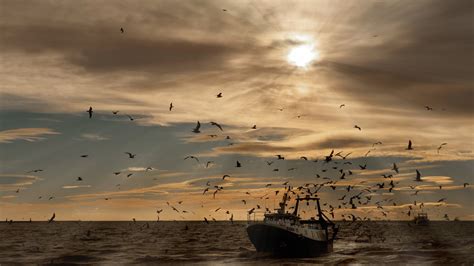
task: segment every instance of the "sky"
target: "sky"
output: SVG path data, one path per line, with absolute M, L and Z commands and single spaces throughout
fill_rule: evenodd
M 326 212 L 333 212 L 335 221 L 352 214 L 362 219 L 410 220 L 419 211 L 427 211 L 431 219 L 449 219 L 474 220 L 472 185 L 474 169 L 473 114 L 473 2 L 432 0 L 370 1 L 144 1 L 40 1 L 0 0 L 0 21 L 0 218 L 18 220 L 46 220 L 55 212 L 58 220 L 176 220 L 230 219 L 245 220 L 250 208 L 275 209 L 288 183 L 296 194 L 328 182 L 316 192 Z M 354 210 L 342 196 L 352 197 L 361 193 L 362 200 Z M 323 159 L 334 150 L 333 161 L 326 163 Z M 414 182 L 417 169 L 421 174 L 422 182 Z M 198 120 L 201 124 L 200 133 L 193 133 Z M 406 150 L 409 139 L 413 144 L 413 150 Z M 399 167 L 399 174 L 392 170 L 394 162 Z M 86 111 L 93 108 L 92 119 Z M 285 160 L 277 160 L 277 155 L 285 156 Z M 209 123 L 217 122 L 223 130 Z M 311 206 L 304 210 L 310 215 Z

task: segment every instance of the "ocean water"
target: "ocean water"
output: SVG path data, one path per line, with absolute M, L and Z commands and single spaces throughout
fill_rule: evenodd
M 186 264 L 197 263 L 205 265 L 210 264 L 219 264 L 246 265 L 323 263 L 328 264 L 384 263 L 437 264 L 447 265 L 458 264 L 474 265 L 474 222 L 433 222 L 428 226 L 416 226 L 407 222 L 340 222 L 340 231 L 334 245 L 334 252 L 315 258 L 283 259 L 256 252 L 246 234 L 245 223 L 213 222 L 206 224 L 202 222 L 181 222 L 54 222 L 49 224 L 44 222 L 0 224 L 0 264 L 20 263 L 25 264 L 113 264 Z

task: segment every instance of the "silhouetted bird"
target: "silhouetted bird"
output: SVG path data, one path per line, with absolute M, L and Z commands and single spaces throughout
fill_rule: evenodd
M 125 115 L 131 120 L 129 121 L 134 121 L 134 118 L 132 116 L 128 115 Z
M 187 156 L 183 159 L 185 160 L 190 159 L 195 159 L 199 164 L 199 159 L 197 157 L 190 155 L 191 156 Z
M 406 149 L 407 150 L 413 150 L 412 143 L 411 139 L 410 141 L 409 139 L 408 146 Z
M 258 126 L 254 125 L 253 124 L 252 129 L 257 129 L 257 127 Z
M 278 161 L 279 160 L 283 160 L 286 158 L 281 155 L 274 155 L 277 156 Z
M 174 108 L 172 101 L 169 106 L 169 111 L 172 111 L 173 106 Z
M 423 181 L 421 179 L 421 172 L 420 174 L 419 170 L 416 169 L 416 177 L 415 181 L 419 182 Z
M 226 177 L 230 177 L 230 176 L 226 174 L 226 176 L 225 174 L 222 178 L 222 180 L 225 180 Z
M 396 164 L 397 163 L 393 163 L 393 165 L 392 170 L 396 172 L 397 173 L 399 173 L 399 169 Z
M 360 127 L 357 125 L 355 125 L 354 128 L 356 128 L 360 131 L 361 131 L 361 127 Z
M 88 111 L 85 111 L 89 113 L 89 118 L 92 118 L 93 110 L 91 106 Z
M 218 98 L 222 98 L 222 96 L 223 98 L 222 93 L 218 93 L 216 97 Z
M 215 126 L 218 127 L 222 132 L 223 130 L 223 129 L 218 123 L 214 122 L 211 121 L 210 124 Z
M 123 35 L 124 31 L 124 30 L 121 26 L 120 30 Z
M 447 145 L 447 143 L 442 143 L 437 149 L 437 153 L 439 154 L 440 149 L 445 145 Z
M 342 104 L 338 107 L 340 108 L 345 107 L 345 104 Z
M 83 179 L 81 177 L 77 177 L 77 181 L 82 181 Z
M 50 223 L 54 221 L 55 217 L 55 213 L 54 212 L 52 216 L 48 221 L 48 223 Z
M 201 125 L 199 121 L 197 121 L 197 125 L 196 126 L 192 131 L 194 133 L 200 133 L 200 129 L 199 131 Z
M 241 167 L 241 163 L 238 161 L 236 161 L 236 167 Z
M 126 154 L 130 157 L 128 158 L 133 158 L 131 159 L 135 158 L 136 154 L 133 154 L 129 152 L 125 152 L 125 154 Z

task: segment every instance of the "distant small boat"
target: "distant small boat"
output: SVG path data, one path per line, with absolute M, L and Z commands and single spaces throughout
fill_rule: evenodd
M 429 221 L 427 213 L 419 213 L 414 219 L 414 223 L 418 225 L 428 225 L 429 223 Z
M 265 213 L 263 221 L 251 221 L 249 213 L 249 222 L 247 228 L 247 232 L 250 240 L 253 244 L 258 252 L 266 252 L 281 257 L 316 257 L 324 253 L 331 252 L 333 248 L 333 240 L 335 239 L 338 229 L 335 224 L 328 219 L 322 212 L 320 207 L 319 198 L 313 198 L 309 197 L 296 199 L 296 205 L 293 213 L 289 213 L 285 212 L 286 202 L 289 200 L 288 191 L 284 194 L 283 199 L 280 203 L 276 213 Z M 316 201 L 317 205 L 317 219 L 313 217 L 308 220 L 302 220 L 298 215 L 298 207 L 300 201 Z

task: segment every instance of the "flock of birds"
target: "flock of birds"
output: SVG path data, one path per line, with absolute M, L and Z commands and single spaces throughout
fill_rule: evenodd
M 342 191 L 346 192 L 338 199 L 338 204 L 334 205 L 323 203 L 323 212 L 327 213 L 334 219 L 336 210 L 353 210 L 363 206 L 369 206 L 377 192 L 391 192 L 400 184 L 392 179 L 395 175 L 399 174 L 400 170 L 396 163 L 392 165 L 391 172 L 381 175 L 386 181 L 372 185 L 366 185 L 367 181 L 362 181 L 358 184 L 343 186 L 337 184 L 354 175 L 353 163 L 348 158 L 353 152 L 343 154 L 343 151 L 336 152 L 333 150 L 322 159 L 310 160 L 308 156 L 300 156 L 300 160 L 320 164 L 320 172 L 315 174 L 315 182 L 321 180 L 319 183 L 308 183 L 294 187 L 287 181 L 281 183 L 268 183 L 264 187 L 268 192 L 261 196 L 254 195 L 249 192 L 245 192 L 246 198 L 241 200 L 242 205 L 248 206 L 252 200 L 267 200 L 278 195 L 282 191 L 289 194 L 288 199 L 300 197 L 318 197 L 318 193 L 324 189 L 331 191 Z M 228 174 L 224 174 L 220 183 L 212 185 L 209 180 L 203 190 L 202 195 L 212 194 L 212 199 L 216 199 L 217 193 L 223 193 L 226 187 L 221 184 L 232 176 Z M 374 202 L 375 209 L 381 213 L 384 217 L 388 217 L 389 211 L 382 204 L 398 205 L 391 197 Z M 423 209 L 424 203 L 419 203 L 415 200 L 413 204 L 409 204 L 404 212 L 408 217 L 412 216 L 416 207 Z M 246 211 L 250 216 L 260 210 L 266 214 L 272 211 L 268 208 L 257 204 Z M 369 220 L 371 219 L 346 212 L 340 215 L 343 220 Z M 167 207 L 178 214 L 195 213 L 178 207 L 167 201 Z M 225 210 L 220 207 L 215 209 L 212 213 L 223 212 L 229 216 L 229 221 L 234 222 L 234 214 L 229 210 Z M 267 166 L 272 166 L 277 161 L 285 160 L 285 156 L 277 153 L 275 160 L 266 161 Z M 190 131 L 196 134 L 201 134 L 201 122 L 197 121 L 196 126 Z M 424 182 L 421 172 L 416 168 L 415 182 Z M 211 120 L 210 125 L 216 127 L 220 132 L 224 132 L 223 126 Z M 197 156 L 189 155 L 183 160 L 194 160 L 198 163 L 202 163 Z M 92 105 L 87 111 L 89 119 L 94 119 L 94 110 Z M 367 163 L 357 165 L 356 170 L 363 171 L 368 169 Z M 337 171 L 338 177 L 332 177 L 325 176 L 328 170 Z M 364 155 L 365 157 L 378 145 L 384 144 L 379 141 L 372 144 L 372 148 Z M 413 144 L 409 139 L 406 151 L 414 150 Z M 207 223 L 211 220 L 216 221 L 212 214 L 202 220 Z M 129 159 L 133 159 L 138 155 L 130 152 L 125 152 Z M 416 197 L 419 191 L 416 186 L 409 186 L 415 192 L 411 195 Z M 245 166 L 237 159 L 234 167 L 241 168 Z M 38 173 L 44 170 L 35 168 L 27 173 Z M 438 200 L 439 206 L 447 201 L 446 197 Z M 171 112 L 175 106 L 172 101 L 167 109 Z M 447 143 L 443 143 L 437 149 L 438 154 Z M 156 211 L 159 221 L 159 215 L 165 210 L 162 208 Z M 206 169 L 215 162 L 207 161 L 205 165 Z M 53 222 L 57 214 L 54 213 L 48 221 Z M 223 98 L 223 93 L 219 92 L 215 98 Z M 124 114 L 131 121 L 135 121 L 131 115 Z M 363 131 L 360 126 L 354 125 L 355 130 Z M 425 106 L 427 111 L 433 111 L 433 107 Z M 276 167 L 271 170 L 277 173 L 281 169 Z M 291 167 L 286 171 L 295 171 L 297 167 Z M 83 182 L 83 177 L 77 177 L 76 181 Z M 112 111 L 112 115 L 118 115 L 120 111 Z M 252 125 L 250 129 L 256 130 L 258 125 Z M 178 206 L 182 206 L 183 201 L 177 201 Z M 87 158 L 88 154 L 82 154 L 81 158 Z M 153 170 L 153 167 L 147 167 L 146 171 Z M 464 189 L 470 184 L 464 182 Z M 124 29 L 120 28 L 121 34 L 125 33 Z M 113 175 L 121 175 L 120 170 Z M 280 187 L 271 192 L 272 187 Z M 216 137 L 219 135 L 213 134 L 207 136 Z M 344 103 L 339 108 L 347 107 Z M 298 115 L 297 119 L 306 115 Z M 126 177 L 130 177 L 133 173 L 129 173 Z M 444 218 L 449 220 L 447 213 Z M 55 198 L 51 195 L 49 201 Z M 278 108 L 280 112 L 285 108 Z M 13 221 L 6 219 L 7 223 Z M 224 138 L 230 140 L 230 136 Z M 21 191 L 17 188 L 16 193 Z M 291 206 L 290 210 L 295 207 Z

